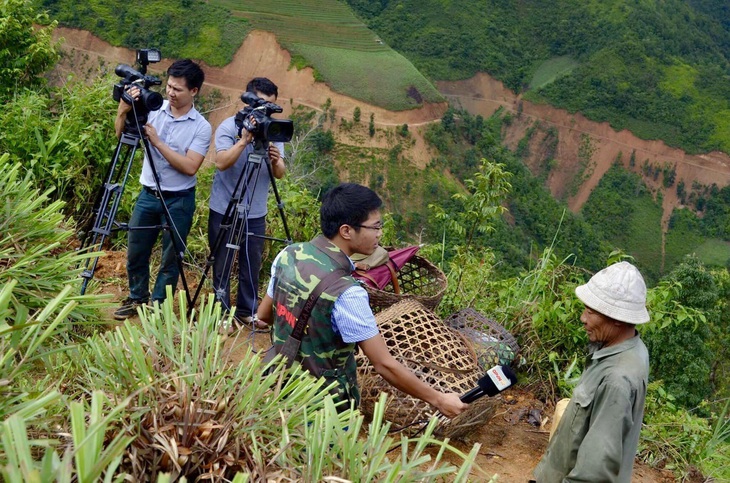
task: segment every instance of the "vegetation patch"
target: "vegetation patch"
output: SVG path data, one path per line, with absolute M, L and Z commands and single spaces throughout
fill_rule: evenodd
M 569 73 L 579 65 L 579 62 L 569 56 L 559 56 L 542 62 L 537 68 L 528 86 L 529 89 L 538 89 L 554 81 L 558 78 Z

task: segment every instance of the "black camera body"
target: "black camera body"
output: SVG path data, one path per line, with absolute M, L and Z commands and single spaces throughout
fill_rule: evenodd
M 125 123 L 125 129 L 140 136 L 140 131 L 146 123 L 149 112 L 160 109 L 163 103 L 163 98 L 160 93 L 149 90 L 151 86 L 161 85 L 161 81 L 157 77 L 146 75 L 147 65 L 151 62 L 158 62 L 162 59 L 158 49 L 139 49 L 137 53 L 137 61 L 141 66 L 140 72 L 125 64 L 119 64 L 115 69 L 115 74 L 123 79 L 113 87 L 113 98 L 117 103 L 121 100 L 134 107 L 128 114 Z M 126 92 L 130 86 L 136 86 L 139 90 L 139 96 L 136 100 Z
M 160 93 L 149 90 L 152 85 L 161 85 L 161 81 L 156 77 L 142 74 L 126 64 L 120 64 L 116 67 L 115 72 L 118 76 L 123 78 L 122 81 L 114 85 L 113 97 L 116 102 L 122 99 L 129 104 L 134 106 L 135 110 L 148 112 L 158 110 L 162 106 L 163 98 Z M 126 91 L 128 87 L 133 85 L 138 87 L 140 94 L 139 98 L 135 101 Z
M 244 129 L 251 132 L 255 140 L 261 140 L 269 142 L 286 142 L 290 141 L 293 135 L 293 122 L 290 120 L 273 119 L 269 116 L 273 113 L 280 113 L 284 110 L 278 105 L 260 98 L 252 92 L 246 92 L 241 95 L 241 100 L 248 105 L 248 106 L 238 112 L 235 117 L 235 123 L 238 130 L 239 137 Z

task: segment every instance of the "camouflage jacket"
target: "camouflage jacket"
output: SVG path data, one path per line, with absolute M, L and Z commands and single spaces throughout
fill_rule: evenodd
M 328 274 L 335 270 L 342 270 L 345 275 L 327 286 L 315 304 L 302 340 L 297 361 L 316 377 L 324 377 L 328 384 L 336 381 L 337 385 L 332 393 L 336 401 L 352 401 L 357 408 L 360 400 L 354 355 L 355 344 L 344 342 L 339 334 L 334 332 L 331 320 L 334 303 L 343 292 L 357 283 L 350 274 L 352 269 L 351 261 L 342 251 L 321 234 L 310 242 L 294 244 L 286 248 L 279 257 L 274 272 L 275 282 L 273 294 L 274 318 L 273 345 L 277 353 L 292 332 L 305 302 L 320 281 Z

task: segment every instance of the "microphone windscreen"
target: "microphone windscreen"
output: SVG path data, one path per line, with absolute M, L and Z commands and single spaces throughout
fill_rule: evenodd
M 497 365 L 491 368 L 486 375 L 479 379 L 478 384 L 484 393 L 490 397 L 494 396 L 517 382 L 516 376 L 510 367 Z

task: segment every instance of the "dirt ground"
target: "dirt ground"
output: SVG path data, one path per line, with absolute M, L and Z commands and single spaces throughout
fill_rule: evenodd
M 642 141 L 626 131 L 616 132 L 606 124 L 595 123 L 578 114 L 574 115 L 547 106 L 525 103 L 500 83 L 482 73 L 467 81 L 437 84 L 450 102 L 457 102 L 470 111 L 487 116 L 500 107 L 521 115 L 506 132 L 506 142 L 513 149 L 535 120 L 557 127 L 560 139 L 556 156 L 559 164 L 547 182 L 555 195 L 559 197 L 574 169 L 581 134 L 588 133 L 596 144 L 594 173 L 569 202 L 573 211 L 580 208 L 602 175 L 621 150 L 626 160 L 633 149 L 637 151 L 637 160 L 667 161 L 677 164 L 677 179 L 696 180 L 705 184 L 717 183 L 720 187 L 730 184 L 730 158 L 722 153 L 691 156 L 656 141 Z M 277 44 L 274 34 L 252 31 L 230 65 L 223 68 L 206 68 L 206 84 L 220 90 L 230 101 L 209 116 L 213 127 L 242 107 L 239 97 L 246 79 L 255 76 L 267 76 L 275 80 L 280 88 L 279 100 L 286 116 L 296 104 L 318 109 L 329 98 L 339 117 L 351 119 L 354 107 L 361 107 L 363 120 L 374 113 L 376 128 L 382 129 L 407 123 L 416 141 L 404 154 L 417 166 L 426 166 L 433 154 L 422 138 L 422 126 L 439 120 L 446 108 L 446 103 L 428 105 L 414 111 L 390 112 L 333 92 L 325 84 L 315 82 L 310 69 L 289 69 L 290 55 Z M 495 473 L 499 482 L 525 482 L 544 451 L 549 433 L 549 418 L 541 428 L 527 422 L 526 414 L 533 408 L 543 411 L 543 417 L 551 414 L 551 409 L 528 393 L 517 388 L 503 397 L 500 408 L 491 422 L 472 434 L 469 441 L 454 443 L 466 452 L 477 442 L 481 447 L 473 475 L 475 481 L 486 481 Z M 67 55 L 57 72 L 58 80 L 72 72 L 88 74 L 103 61 L 108 65 L 133 62 L 134 54 L 131 50 L 113 47 L 84 31 L 58 28 L 54 36 L 65 39 L 62 46 Z M 126 296 L 125 252 L 110 252 L 101 259 L 94 277 L 103 291 L 119 301 Z M 235 360 L 251 344 L 259 350 L 269 346 L 268 335 L 242 329 L 229 338 L 227 345 Z M 674 481 L 671 473 L 636 464 L 633 481 L 642 483 Z M 358 137 L 359 146 L 389 148 L 387 136 Z M 665 216 L 678 204 L 675 190 L 668 190 L 664 196 Z M 190 291 L 195 289 L 200 278 L 199 272 L 191 272 L 187 277 Z M 347 136 L 340 135 L 336 121 L 332 126 L 340 142 L 347 142 Z M 158 71 L 167 67 L 169 60 L 156 67 Z M 114 308 L 109 307 L 109 319 Z

